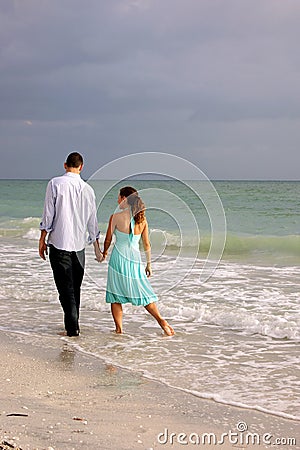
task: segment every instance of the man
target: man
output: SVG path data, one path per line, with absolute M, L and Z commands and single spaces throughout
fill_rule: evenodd
M 48 253 L 47 246 L 50 250 L 49 257 L 55 282 L 59 295 L 60 302 L 64 312 L 64 323 L 67 336 L 78 336 L 80 331 L 79 326 L 80 291 L 84 273 L 86 234 L 89 234 L 89 243 L 93 243 L 97 262 L 102 260 L 98 242 L 99 234 L 96 212 L 95 194 L 92 188 L 82 180 L 80 173 L 83 167 L 83 158 L 78 152 L 69 154 L 64 165 L 66 171 L 64 175 L 50 180 L 47 187 L 43 215 L 40 226 L 41 234 L 39 242 L 39 256 L 45 260 Z M 46 245 L 46 237 L 48 233 L 48 239 Z

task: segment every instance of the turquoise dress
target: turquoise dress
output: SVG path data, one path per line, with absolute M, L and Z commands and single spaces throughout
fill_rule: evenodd
M 130 233 L 125 233 L 115 229 L 114 232 L 116 239 L 110 258 L 108 266 L 108 271 L 106 293 L 106 303 L 130 303 L 137 306 L 145 306 L 158 300 L 158 299 L 151 286 L 146 275 L 144 266 L 142 262 L 139 247 L 139 242 L 142 234 L 134 235 L 134 217 L 131 221 Z

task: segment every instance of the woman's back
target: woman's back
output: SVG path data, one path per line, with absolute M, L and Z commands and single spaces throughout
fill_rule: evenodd
M 114 214 L 113 217 L 113 226 L 117 231 L 130 235 L 131 231 L 131 227 L 135 228 L 132 230 L 134 235 L 141 235 L 145 227 L 146 221 L 146 219 L 142 220 L 144 221 L 138 224 L 134 222 L 134 220 L 130 214 L 129 210 L 124 210 L 122 211 Z

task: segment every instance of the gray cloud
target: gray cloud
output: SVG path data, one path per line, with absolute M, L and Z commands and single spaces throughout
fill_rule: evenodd
M 299 178 L 298 170 L 300 158 L 297 146 L 299 141 L 300 97 L 299 82 L 300 60 L 298 48 L 299 36 L 300 6 L 298 0 L 200 0 L 114 0 L 54 0 L 50 2 L 35 0 L 2 0 L 0 4 L 0 40 L 1 44 L 0 71 L 0 145 L 3 161 L 0 176 L 50 177 L 68 152 L 75 148 L 84 152 L 92 168 L 121 155 L 138 151 L 167 151 L 190 159 L 212 178 Z M 21 168 L 17 169 L 14 161 L 24 154 L 28 155 Z M 51 162 L 44 164 L 45 157 L 51 153 Z M 263 163 L 257 165 L 258 156 Z

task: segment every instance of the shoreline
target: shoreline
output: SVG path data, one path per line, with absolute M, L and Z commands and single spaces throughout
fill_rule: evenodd
M 79 352 L 72 343 L 77 341 L 70 337 L 70 343 L 58 336 L 30 336 L 12 332 L 0 331 L 2 351 L 0 430 L 0 443 L 6 441 L 24 450 L 70 450 L 99 449 L 103 450 L 168 449 L 177 449 L 188 447 L 234 449 L 297 448 L 296 445 L 274 445 L 275 439 L 295 439 L 299 445 L 299 422 L 261 412 L 228 405 L 205 399 L 149 379 L 131 371 L 108 364 L 93 356 Z M 195 442 L 186 442 L 190 438 L 202 437 L 206 433 L 214 433 L 219 443 L 195 445 Z M 238 442 L 229 442 L 228 436 L 220 445 L 220 435 L 237 432 L 237 424 L 244 424 L 248 431 L 237 433 Z M 245 433 L 257 435 L 256 441 L 248 444 L 241 442 L 241 438 L 245 437 Z M 262 440 L 265 433 L 272 435 L 270 445 Z M 187 437 L 180 436 L 183 432 Z
M 229 402 L 221 398 L 219 399 L 211 394 L 201 393 L 191 389 L 186 389 L 175 385 L 169 384 L 166 382 L 155 378 L 154 376 L 148 375 L 142 371 L 137 371 L 133 369 L 130 369 L 122 365 L 118 365 L 112 364 L 117 368 L 133 375 L 134 376 L 138 376 L 151 382 L 160 384 L 171 390 L 176 390 L 200 399 L 207 401 L 211 401 L 215 403 L 229 407 L 232 407 L 262 413 L 282 419 L 286 419 L 300 424 L 300 416 L 295 416 L 291 414 L 278 411 L 270 410 L 261 406 L 252 406 L 235 401 Z M 85 350 L 75 341 L 69 343 L 73 348 L 81 354 L 91 358 L 98 360 L 104 364 L 110 364 L 102 357 Z M 68 342 L 69 337 L 63 336 L 62 340 Z M 114 331 L 111 332 L 115 335 Z

